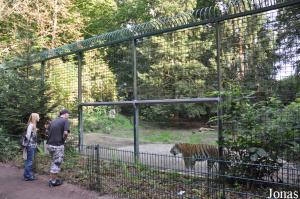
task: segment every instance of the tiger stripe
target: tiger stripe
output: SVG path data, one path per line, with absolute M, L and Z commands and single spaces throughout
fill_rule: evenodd
M 204 144 L 195 144 L 181 143 L 177 143 L 171 148 L 170 153 L 175 156 L 181 153 L 183 157 L 186 169 L 193 169 L 195 165 L 196 161 L 204 161 L 210 159 L 218 159 L 219 157 L 219 151 L 218 147 L 212 145 Z M 209 171 L 213 166 L 215 161 L 210 160 L 212 161 L 208 161 L 208 167 Z

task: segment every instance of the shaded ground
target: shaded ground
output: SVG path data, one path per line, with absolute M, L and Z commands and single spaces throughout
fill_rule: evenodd
M 131 137 L 126 138 L 115 135 L 106 134 L 98 133 L 89 133 L 84 135 L 84 145 L 91 145 L 98 144 L 102 147 L 111 147 L 121 151 L 110 150 L 106 150 L 100 151 L 100 157 L 106 159 L 117 159 L 126 162 L 134 163 L 134 145 L 133 138 Z M 175 142 L 171 144 L 162 143 L 140 142 L 139 149 L 140 153 L 140 161 L 145 164 L 151 166 L 159 167 L 163 169 L 169 170 L 178 169 L 188 172 L 190 172 L 185 168 L 183 160 L 180 155 L 176 157 L 170 155 L 170 150 Z M 202 138 L 200 143 L 214 143 L 217 139 L 217 135 L 215 132 L 207 131 L 195 131 L 196 134 L 200 134 Z M 203 172 L 207 172 L 207 161 L 196 162 L 196 170 Z M 183 136 L 185 133 L 187 137 L 187 132 L 183 132 Z M 181 142 L 180 138 L 177 142 Z
M 163 170 L 172 170 L 170 171 L 178 170 L 183 173 L 191 173 L 191 170 L 185 168 L 184 162 L 181 154 L 175 157 L 170 154 L 170 150 L 174 144 L 154 143 L 141 142 L 139 146 L 139 150 L 140 154 L 139 158 L 140 162 L 146 165 Z M 105 135 L 98 133 L 91 133 L 85 135 L 85 141 L 88 145 L 91 144 L 98 144 L 102 147 L 111 147 L 116 149 L 106 149 L 100 150 L 100 158 L 109 160 L 113 159 L 123 161 L 121 162 L 135 163 L 133 140 L 128 138 L 123 138 L 115 137 L 111 135 Z M 287 183 L 291 184 L 295 184 L 299 183 L 299 178 L 300 176 L 297 172 L 297 167 L 292 163 L 285 165 L 283 169 L 273 178 L 276 179 L 280 179 Z M 207 160 L 202 161 L 197 161 L 195 167 L 194 172 L 198 173 L 197 175 L 205 176 L 208 172 L 207 167 Z M 213 133 L 198 132 L 196 133 L 202 133 L 204 138 L 202 143 L 208 143 L 213 140 L 216 140 L 215 135 L 211 134 Z M 216 174 L 218 171 L 218 163 L 215 163 L 213 170 Z
M 190 172 L 190 170 L 185 168 L 183 160 L 181 157 L 181 154 L 175 157 L 170 154 L 170 150 L 174 144 L 152 143 L 141 142 L 139 146 L 140 156 L 140 162 L 146 165 L 151 166 L 157 167 L 164 170 L 172 170 L 176 169 L 185 172 Z M 134 147 L 133 140 L 128 138 L 124 138 L 114 137 L 110 135 L 105 135 L 97 133 L 90 133 L 85 135 L 84 140 L 85 145 L 89 145 L 98 144 L 102 147 L 111 147 L 117 149 L 106 149 L 100 150 L 100 158 L 105 159 L 112 159 L 119 160 L 123 162 L 133 163 L 135 160 L 133 150 L 134 152 Z M 195 166 L 195 170 L 202 173 L 207 173 L 207 161 L 198 161 Z
M 66 183 L 61 186 L 57 187 L 49 188 L 47 185 L 47 176 L 38 176 L 38 179 L 35 181 L 29 182 L 22 180 L 22 176 L 23 170 L 0 163 L 0 199 L 42 199 L 40 198 L 47 199 L 68 199 L 66 198 L 75 199 L 112 199 L 112 197 L 106 196 L 99 196 L 99 194 L 95 192 L 89 191 L 80 187 Z

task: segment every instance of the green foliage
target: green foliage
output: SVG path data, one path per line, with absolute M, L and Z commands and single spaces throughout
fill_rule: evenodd
M 79 39 L 81 35 L 80 31 L 82 23 L 82 19 L 76 9 L 74 9 L 73 0 L 52 1 L 36 0 L 15 2 L 4 0 L 6 1 L 1 1 L 0 32 L 0 59 L 7 58 L 14 56 L 18 56 L 23 57 L 26 51 L 29 55 L 33 52 L 39 52 L 42 50 L 49 48 L 57 47 L 63 44 Z M 30 51 L 28 48 L 30 46 Z
M 295 71 L 295 76 L 297 80 L 297 87 L 298 93 L 300 90 L 300 62 L 298 58 L 300 53 L 300 48 L 298 44 L 298 41 L 300 37 L 299 29 L 300 25 L 300 22 L 298 14 L 299 13 L 300 5 L 296 5 L 291 8 L 287 9 L 285 9 L 277 15 L 277 17 L 278 23 L 276 24 L 277 28 L 285 27 L 285 31 L 282 31 L 278 34 L 276 50 L 277 60 L 279 60 L 284 63 L 289 63 L 290 67 Z M 281 64 L 278 68 L 283 69 Z M 283 67 L 287 67 L 284 64 Z M 286 52 L 290 52 L 291 53 L 286 53 Z
M 76 113 L 78 109 L 77 106 L 78 103 L 77 98 L 78 97 L 77 90 L 77 86 L 74 86 L 75 82 L 77 83 L 77 75 L 78 71 L 75 59 L 75 56 L 67 56 L 60 59 L 55 59 L 47 62 L 45 73 L 45 80 L 49 86 L 49 90 L 51 91 L 52 95 L 51 99 L 49 103 L 58 105 L 57 110 L 54 111 L 55 117 L 59 111 L 63 108 L 69 109 L 72 113 Z
M 50 101 L 52 94 L 47 91 L 47 85 L 42 84 L 41 80 L 20 75 L 17 71 L 11 70 L 1 70 L 0 75 L 0 122 L 2 129 L 9 134 L 13 134 L 15 135 L 23 133 L 29 116 L 33 112 L 39 113 L 41 118 L 38 124 L 38 128 L 42 131 L 47 115 L 56 105 L 48 106 L 48 102 Z
M 0 162 L 4 162 L 15 159 L 16 156 L 20 155 L 20 147 L 18 143 L 17 139 L 4 133 L 4 130 L 0 128 Z
M 152 37 L 143 42 L 143 46 L 138 44 L 137 52 L 138 66 L 138 80 L 139 90 L 147 90 L 147 93 L 139 94 L 139 99 L 162 98 L 160 97 L 169 98 L 198 97 L 205 92 L 205 86 L 212 85 L 208 80 L 208 74 L 215 72 L 216 67 L 212 45 L 215 38 L 213 34 L 208 34 L 212 30 L 206 31 L 202 29 L 190 30 L 179 32 L 175 34 L 168 34 L 157 37 Z M 196 1 L 173 1 L 172 3 L 159 0 L 152 1 L 146 0 L 138 1 L 134 0 L 132 1 L 117 1 L 118 11 L 116 14 L 116 20 L 122 27 L 147 21 L 154 17 L 160 17 L 168 15 L 173 15 L 184 11 L 193 9 L 196 5 Z M 132 89 L 132 64 L 130 60 L 130 44 L 124 43 L 124 45 L 112 46 L 107 49 L 107 53 L 105 60 L 109 65 L 110 69 L 116 74 L 119 99 L 132 100 L 133 96 Z M 180 117 L 187 118 L 199 118 L 200 116 L 207 115 L 207 106 L 193 105 L 182 105 L 175 108 L 160 106 L 152 107 L 142 110 L 141 114 L 144 119 L 153 120 L 168 120 L 174 117 L 174 112 L 178 110 Z M 200 42 L 198 34 L 201 34 L 201 40 L 207 40 L 207 42 Z M 192 48 L 189 46 L 197 46 L 197 52 Z M 125 107 L 121 111 L 128 113 Z M 197 53 L 201 51 L 204 54 Z M 163 117 L 162 112 L 166 114 Z M 115 60 L 117 56 L 119 60 Z
M 104 33 L 113 30 L 117 21 L 114 19 L 117 8 L 116 2 L 112 0 L 101 1 L 99 0 L 75 0 L 74 3 L 75 7 L 81 15 L 83 19 L 84 25 L 82 28 L 81 32 L 83 33 L 85 38 L 95 35 Z
M 298 97 L 300 97 L 300 87 L 299 85 L 300 81 L 299 77 L 295 76 L 289 76 L 289 77 L 282 79 L 279 81 L 278 82 L 278 90 L 277 92 L 280 98 L 283 102 L 285 104 L 291 103 L 292 102 Z
M 133 126 L 131 122 L 124 116 L 119 113 L 116 113 L 115 117 L 109 115 L 109 113 L 111 109 L 108 107 L 97 107 L 90 112 L 86 114 L 85 113 L 84 122 L 84 128 L 88 131 L 95 132 L 99 132 L 103 133 L 108 134 L 112 133 L 113 131 L 117 131 L 121 129 L 123 130 L 126 129 L 133 129 Z
M 83 83 L 83 95 L 85 101 L 113 101 L 117 99 L 116 82 L 116 75 L 112 73 L 109 68 L 107 62 L 103 59 L 105 52 L 102 48 L 101 50 L 90 51 L 89 53 L 84 55 L 84 61 L 88 62 L 94 62 L 98 64 L 96 68 L 93 64 L 88 64 L 84 65 L 85 70 L 84 70 L 82 75 L 85 80 Z
M 224 132 L 225 136 L 224 145 L 228 148 L 237 152 L 239 156 L 232 157 L 234 161 L 240 161 L 244 163 L 248 163 L 260 165 L 273 165 L 274 167 L 266 169 L 258 166 L 256 167 L 242 164 L 238 164 L 232 168 L 231 172 L 235 172 L 235 175 L 244 176 L 254 178 L 261 178 L 265 176 L 272 175 L 274 171 L 279 170 L 279 159 L 284 159 L 288 161 L 296 161 L 295 157 L 298 156 L 296 152 L 299 148 L 300 142 L 297 142 L 297 138 L 300 138 L 299 121 L 295 118 L 299 117 L 300 110 L 298 101 L 294 102 L 287 106 L 284 106 L 281 101 L 274 97 L 271 97 L 264 101 L 258 101 L 253 100 L 253 92 L 242 91 L 240 87 L 234 84 L 231 85 L 232 90 L 225 93 L 226 99 L 223 105 L 224 113 L 223 119 L 225 128 Z
M 300 156 L 299 152 L 300 146 L 300 119 L 299 121 L 300 115 L 300 98 L 296 98 L 295 101 L 284 107 L 280 112 L 277 119 L 273 122 L 278 125 L 277 127 L 279 132 L 284 136 L 283 138 L 283 142 L 278 145 L 281 149 L 281 151 L 280 155 L 284 156 L 286 157 L 288 161 L 298 161 L 299 164 L 300 162 Z
M 213 33 L 211 28 L 206 29 L 202 28 L 187 30 L 151 38 L 145 44 L 139 48 L 141 53 L 142 61 L 150 65 L 139 69 L 139 90 L 147 90 L 147 92 L 143 92 L 138 96 L 142 99 L 159 99 L 163 98 L 172 99 L 177 99 L 207 96 L 207 93 L 217 89 L 215 50 Z M 201 117 L 208 117 L 213 111 L 207 104 L 184 104 L 173 106 L 150 106 L 140 112 L 145 119 L 152 120 L 167 121 L 171 119 L 176 119 L 180 118 L 189 119 L 198 119 Z M 151 49 L 150 55 L 146 54 Z

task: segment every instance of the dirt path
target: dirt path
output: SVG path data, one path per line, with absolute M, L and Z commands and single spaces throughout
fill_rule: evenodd
M 143 164 L 168 170 L 170 169 L 172 170 L 176 169 L 185 172 L 189 173 L 191 171 L 185 168 L 184 162 L 182 158 L 181 159 L 181 154 L 176 157 L 170 155 L 170 150 L 174 144 L 152 143 L 145 143 L 141 142 L 139 146 L 140 156 L 140 160 Z M 112 147 L 118 150 L 109 150 L 105 149 L 102 151 L 100 151 L 100 158 L 106 159 L 110 159 L 114 158 L 119 160 L 125 162 L 133 163 L 135 159 L 133 151 L 134 151 L 133 140 L 126 138 L 122 138 L 114 137 L 109 135 L 105 135 L 97 133 L 89 133 L 91 134 L 86 134 L 84 140 L 86 145 L 98 144 L 102 147 Z M 198 161 L 195 166 L 196 171 L 200 171 L 203 173 L 207 172 L 207 161 L 200 162 Z
M 66 183 L 61 186 L 57 187 L 49 188 L 47 185 L 47 176 L 38 176 L 38 180 L 30 182 L 22 180 L 22 176 L 23 170 L 0 163 L 0 199 L 69 199 L 67 198 L 74 199 L 111 199 L 114 197 L 104 196 L 99 196 L 99 194 L 95 192 L 89 191 L 80 187 Z

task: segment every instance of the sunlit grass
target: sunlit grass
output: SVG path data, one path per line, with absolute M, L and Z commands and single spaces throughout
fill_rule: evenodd
M 217 132 L 215 131 L 199 132 L 198 129 L 193 128 L 173 127 L 169 124 L 164 123 L 161 128 L 157 123 L 144 123 L 140 120 L 139 129 L 139 138 L 141 142 L 158 143 L 178 143 L 178 142 L 195 144 L 202 143 L 206 143 L 216 145 L 217 136 Z M 122 138 L 126 138 L 133 139 L 133 123 L 132 119 L 124 116 L 119 113 L 115 118 L 111 118 L 101 115 L 92 115 L 86 118 L 84 122 L 84 131 L 88 133 L 98 133 L 115 137 Z

